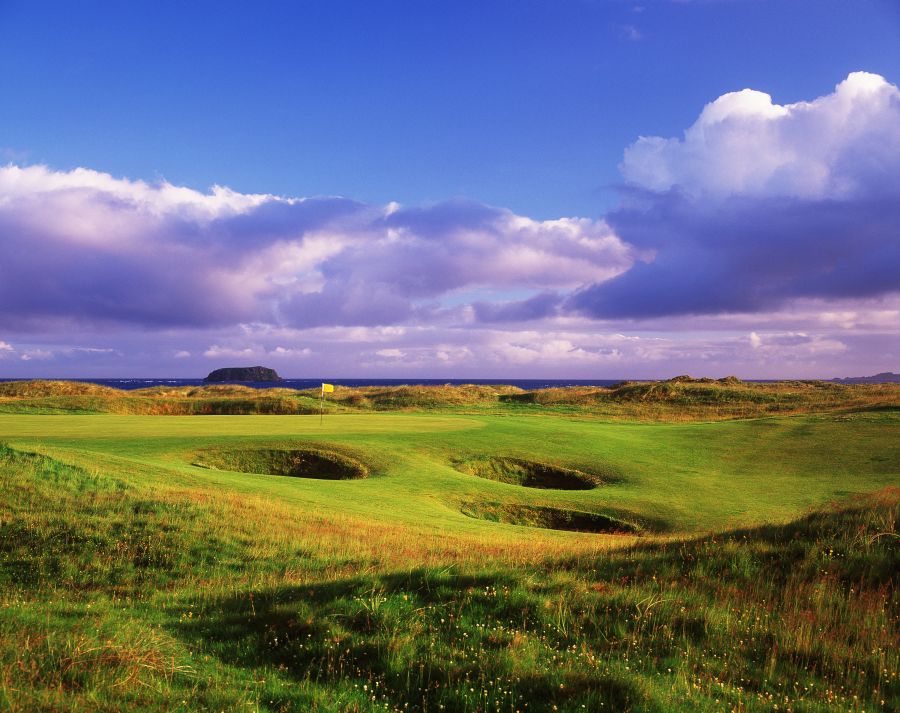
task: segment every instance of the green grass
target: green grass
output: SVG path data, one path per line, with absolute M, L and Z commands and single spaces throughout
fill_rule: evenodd
M 438 408 L 434 412 L 328 414 L 320 426 L 318 415 L 187 416 L 0 414 L 0 601 L 0 710 L 536 711 L 893 710 L 900 706 L 896 519 L 900 494 L 900 411 L 850 408 L 804 416 L 684 423 L 610 421 L 518 404 L 506 411 Z M 295 472 L 288 451 L 311 452 L 360 464 L 369 477 L 342 481 L 253 473 L 259 453 L 280 472 Z M 568 490 L 522 487 L 533 472 L 515 470 L 523 461 L 595 477 L 596 488 Z M 583 516 L 624 525 L 612 534 L 564 529 Z

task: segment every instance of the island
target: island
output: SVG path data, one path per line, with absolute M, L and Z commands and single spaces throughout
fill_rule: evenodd
M 832 381 L 845 384 L 871 384 L 894 383 L 900 383 L 900 374 L 889 372 L 884 372 L 871 376 L 836 378 Z
M 213 371 L 205 378 L 205 381 L 212 382 L 245 381 L 260 382 L 278 382 L 283 380 L 274 369 L 261 366 L 252 366 L 250 367 L 236 367 L 220 368 Z

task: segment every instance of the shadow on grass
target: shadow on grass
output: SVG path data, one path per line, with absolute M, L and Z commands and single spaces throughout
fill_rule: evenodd
M 845 502 L 789 524 L 734 531 L 688 541 L 639 544 L 622 552 L 573 556 L 544 562 L 539 567 L 503 568 L 476 574 L 425 568 L 399 573 L 365 574 L 302 586 L 286 586 L 191 602 L 200 615 L 171 623 L 175 635 L 230 666 L 274 672 L 290 681 L 309 681 L 336 692 L 378 691 L 375 701 L 391 709 L 463 711 L 513 709 L 527 701 L 527 710 L 667 710 L 674 668 L 708 668 L 730 684 L 767 695 L 792 681 L 815 680 L 830 685 L 851 680 L 854 690 L 876 691 L 880 683 L 879 659 L 866 653 L 887 642 L 884 609 L 898 570 L 895 521 L 899 489 Z M 798 644 L 796 631 L 804 626 L 819 633 Z M 722 651 L 732 651 L 728 665 L 723 663 Z M 679 663 L 689 649 L 691 660 Z
M 200 645 L 228 665 L 250 668 L 270 667 L 295 680 L 308 680 L 336 691 L 349 688 L 379 691 L 379 700 L 390 704 L 390 709 L 464 711 L 493 709 L 499 700 L 508 704 L 528 702 L 527 710 L 596 710 L 600 704 L 611 710 L 629 710 L 640 700 L 647 711 L 647 696 L 631 679 L 555 667 L 551 661 L 522 669 L 509 657 L 519 637 L 502 626 L 489 628 L 490 623 L 530 619 L 522 628 L 537 628 L 534 610 L 542 606 L 531 598 L 497 601 L 497 590 L 512 590 L 521 585 L 514 576 L 454 574 L 444 570 L 420 569 L 400 574 L 362 576 L 304 586 L 289 586 L 197 603 L 202 615 L 172 624 L 177 637 Z

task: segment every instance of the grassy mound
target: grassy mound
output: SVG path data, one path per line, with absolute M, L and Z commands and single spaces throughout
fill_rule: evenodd
M 206 537 L 207 546 L 220 547 L 222 560 L 228 546 L 208 534 L 207 509 L 182 499 L 159 497 L 144 491 L 138 491 L 122 480 L 97 469 L 70 464 L 53 457 L 0 445 L 0 578 L 0 592 L 61 587 L 91 595 L 99 591 L 133 591 L 165 585 L 175 577 L 187 575 L 197 563 L 199 538 Z
M 487 502 L 472 502 L 462 505 L 461 512 L 466 516 L 500 523 L 557 530 L 594 533 L 627 533 L 632 534 L 641 531 L 638 525 L 606 515 L 546 506 L 536 506 Z
M 330 450 L 314 448 L 290 449 L 208 449 L 197 455 L 192 464 L 200 467 L 249 473 L 277 475 L 330 480 L 345 480 L 365 478 L 369 476 L 369 468 L 359 461 L 346 455 Z
M 900 388 L 894 384 L 879 384 L 847 389 L 847 385 L 821 381 L 742 382 L 734 376 L 718 379 L 679 376 L 665 381 L 639 382 L 625 382 L 610 388 L 580 386 L 542 389 L 518 394 L 500 395 L 500 403 L 545 411 L 594 414 L 619 419 L 635 419 L 651 421 L 681 421 L 714 420 L 808 413 L 843 412 L 870 410 L 900 409 Z
M 506 385 L 454 385 L 446 384 L 429 386 L 416 385 L 408 386 L 347 388 L 338 386 L 332 398 L 333 403 L 351 408 L 381 411 L 388 410 L 416 410 L 452 407 L 495 405 L 502 396 L 525 393 L 522 388 Z
M 653 382 L 624 382 L 609 391 L 609 399 L 619 402 L 653 402 L 687 406 L 770 405 L 786 411 L 806 405 L 817 406 L 840 403 L 848 397 L 871 393 L 891 393 L 891 389 L 876 389 L 868 391 L 848 391 L 840 384 L 823 381 L 784 381 L 759 383 L 743 382 L 735 377 L 728 377 L 719 380 L 679 376 L 668 380 Z M 900 391 L 894 393 L 895 399 Z
M 29 381 L 20 381 L 0 382 L 0 397 L 25 399 L 47 397 L 72 396 L 91 396 L 116 397 L 124 395 L 122 390 L 87 382 L 62 381 L 50 380 L 33 380 Z
M 590 415 L 608 419 L 667 422 L 730 419 L 811 413 L 848 412 L 900 409 L 900 384 L 843 384 L 819 381 L 743 382 L 734 377 L 716 379 L 680 376 L 663 382 L 624 382 L 613 388 L 574 386 L 527 391 L 510 385 L 462 385 L 338 388 L 323 404 L 328 413 L 386 412 L 527 413 Z M 320 408 L 319 391 L 282 388 L 256 389 L 242 385 L 208 385 L 192 387 L 156 387 L 127 391 L 86 383 L 34 381 L 0 383 L 0 413 L 106 413 L 160 415 L 315 414 Z
M 570 490 L 587 490 L 595 488 L 602 482 L 599 477 L 577 470 L 555 465 L 508 457 L 482 457 L 457 461 L 453 464 L 461 472 L 494 481 L 531 488 Z
M 315 399 L 303 396 L 298 391 L 289 389 L 254 389 L 250 387 L 234 385 L 218 385 L 195 387 L 154 387 L 129 391 L 80 382 L 38 381 L 34 382 L 0 382 L 0 412 L 49 414 L 68 413 L 103 413 L 149 415 L 291 415 L 318 413 L 318 405 Z
M 158 386 L 132 390 L 128 394 L 134 397 L 143 397 L 160 399 L 175 398 L 185 398 L 194 399 L 232 397 L 240 397 L 244 398 L 261 397 L 267 398 L 291 396 L 296 395 L 297 391 L 293 389 L 279 387 L 260 389 L 238 384 L 207 384 L 198 386 Z

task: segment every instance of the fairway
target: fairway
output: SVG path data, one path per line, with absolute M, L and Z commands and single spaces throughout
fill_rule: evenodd
M 507 537 L 559 536 L 558 532 L 482 522 L 462 514 L 463 504 L 537 505 L 618 516 L 640 525 L 641 534 L 704 532 L 790 520 L 835 498 L 872 491 L 897 482 L 900 446 L 892 436 L 899 420 L 893 415 L 824 416 L 676 425 L 621 423 L 555 418 L 433 415 L 425 414 L 330 415 L 320 424 L 319 416 L 191 416 L 169 417 L 96 415 L 69 416 L 0 415 L 0 441 L 28 450 L 36 449 L 77 465 L 108 466 L 139 473 L 144 482 L 175 483 L 259 494 L 321 513 L 346 513 L 436 531 L 498 532 Z M 348 482 L 293 478 L 197 467 L 198 454 L 214 448 L 287 448 L 301 444 L 345 449 L 371 468 L 370 478 Z M 501 456 L 576 469 L 593 474 L 601 485 L 584 491 L 527 488 L 475 477 L 455 467 L 462 460 Z
M 253 416 L 218 416 L 158 418 L 151 416 L 73 415 L 62 415 L 49 419 L 43 416 L 0 414 L 0 438 L 24 437 L 57 439 L 103 437 L 108 438 L 238 436 L 285 436 L 317 434 L 436 431 L 476 428 L 482 425 L 477 421 L 451 416 L 415 416 L 384 414 L 374 419 L 365 416 L 347 415 L 331 415 L 325 420 L 316 415 L 282 416 L 270 416 L 263 420 Z

